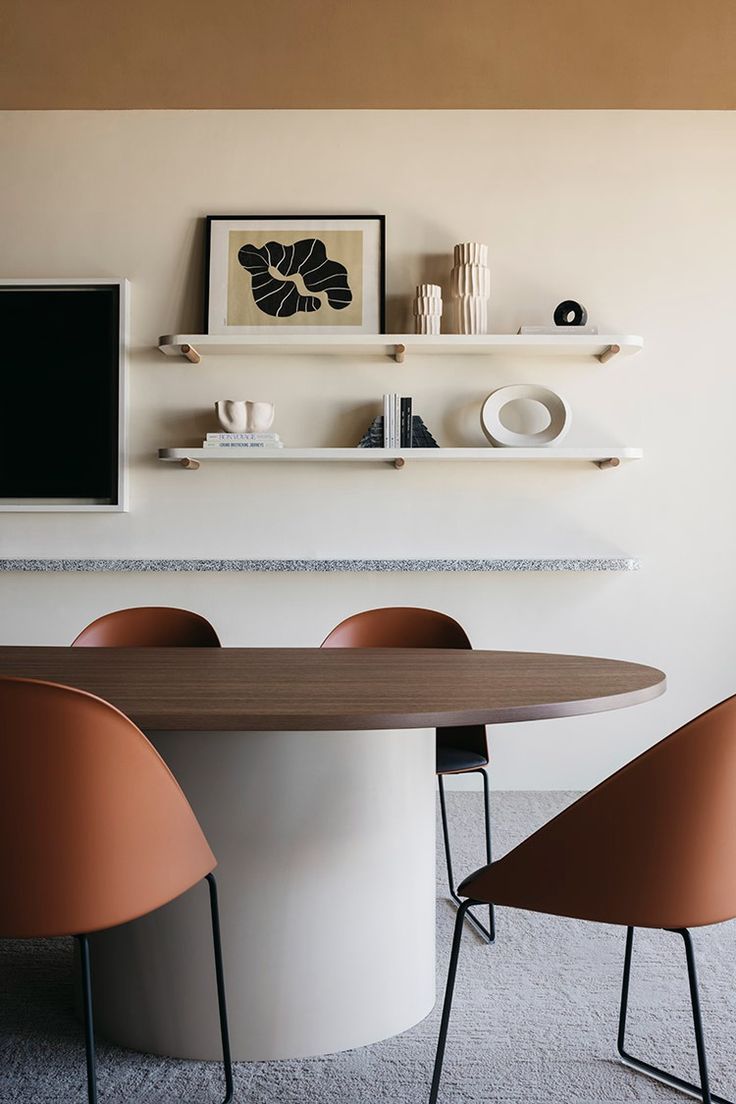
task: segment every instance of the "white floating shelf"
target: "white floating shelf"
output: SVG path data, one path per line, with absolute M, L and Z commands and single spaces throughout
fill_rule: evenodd
M 510 334 L 464 335 L 254 335 L 225 336 L 194 334 L 174 334 L 161 336 L 158 348 L 164 355 L 183 357 L 194 363 L 209 355 L 293 355 L 376 356 L 392 358 L 400 362 L 411 356 L 440 355 L 593 357 L 604 363 L 616 355 L 626 356 L 638 353 L 643 345 L 643 338 L 635 335 L 591 334 L 574 335 L 566 333 L 558 335 L 514 335 Z
M 620 448 L 603 446 L 598 448 L 436 448 L 396 449 L 374 448 L 287 448 L 280 449 L 194 448 L 163 448 L 158 451 L 159 460 L 179 463 L 182 467 L 196 469 L 203 462 L 332 462 L 389 463 L 400 469 L 407 463 L 424 462 L 480 462 L 503 463 L 524 461 L 537 463 L 574 462 L 592 462 L 603 468 L 617 467 L 623 461 L 640 459 L 644 453 L 639 448 Z

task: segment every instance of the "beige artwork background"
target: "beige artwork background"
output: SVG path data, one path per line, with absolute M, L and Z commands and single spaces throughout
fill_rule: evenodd
M 363 324 L 363 230 L 283 230 L 273 228 L 269 230 L 231 230 L 228 235 L 228 264 L 227 325 L 232 326 L 257 326 L 282 328 L 312 326 L 318 329 L 327 326 L 359 326 Z M 238 262 L 238 252 L 243 245 L 251 244 L 261 249 L 269 240 L 291 246 L 302 239 L 316 237 L 324 243 L 328 258 L 344 265 L 348 273 L 348 282 L 353 295 L 351 305 L 338 311 L 330 306 L 324 293 L 314 293 L 323 301 L 318 311 L 311 312 L 300 311 L 290 317 L 277 318 L 267 314 L 257 307 L 251 291 L 251 274 Z

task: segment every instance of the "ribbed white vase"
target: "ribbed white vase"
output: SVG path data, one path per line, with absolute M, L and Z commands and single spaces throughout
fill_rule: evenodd
M 443 308 L 441 289 L 440 285 L 428 284 L 417 285 L 413 309 L 415 333 L 420 334 L 440 334 L 440 324 Z
M 451 272 L 451 284 L 455 313 L 456 331 L 461 334 L 482 334 L 487 332 L 488 322 L 488 301 L 490 293 L 490 274 L 487 266 L 488 256 L 488 246 L 480 243 L 469 242 L 457 244 L 454 248 L 454 266 Z

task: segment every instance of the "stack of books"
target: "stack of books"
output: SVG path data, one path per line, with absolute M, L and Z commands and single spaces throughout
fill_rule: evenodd
M 412 448 L 412 413 L 413 401 L 411 397 L 402 397 L 397 394 L 383 394 L 383 448 Z
M 261 449 L 284 448 L 278 434 L 271 432 L 232 433 L 224 432 L 214 432 L 208 433 L 203 443 L 203 448 L 226 448 Z

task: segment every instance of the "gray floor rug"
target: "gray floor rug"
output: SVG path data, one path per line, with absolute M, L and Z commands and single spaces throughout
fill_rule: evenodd
M 523 1101 L 527 1104 L 608 1104 L 685 1099 L 678 1094 L 622 1067 L 615 1059 L 615 1038 L 624 938 L 624 930 L 501 909 L 497 946 L 488 949 L 471 932 L 465 939 L 440 1100 L 452 1104 Z M 0 1101 L 4 1104 L 84 1104 L 86 1098 L 80 1029 L 70 1010 L 68 940 L 0 943 Z M 426 1100 L 440 1007 L 427 1020 L 400 1036 L 368 1048 L 317 1059 L 236 1065 L 236 1100 L 258 1104 L 421 1104 Z M 696 1066 L 681 939 L 673 935 L 643 932 L 638 937 L 632 981 L 630 1044 L 633 1052 L 696 1080 Z M 102 1044 L 99 1049 L 101 1104 L 218 1101 L 221 1097 L 219 1067 L 151 1058 Z M 696 932 L 705 1025 L 714 1092 L 736 1097 L 736 994 L 734 988 L 735 923 Z M 560 810 L 575 795 L 560 793 L 503 793 L 494 795 L 495 846 L 499 855 Z M 481 801 L 479 793 L 448 794 L 459 876 L 482 864 Z M 442 987 L 454 914 L 441 879 L 438 888 L 438 985 Z

